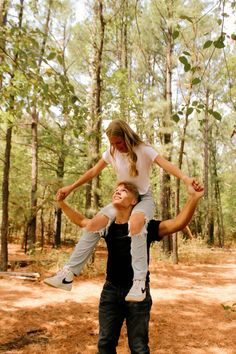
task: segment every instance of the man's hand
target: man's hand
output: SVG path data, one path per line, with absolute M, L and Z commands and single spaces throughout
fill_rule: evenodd
M 189 177 L 185 176 L 183 179 L 183 181 L 188 189 L 189 186 L 191 186 L 195 189 L 194 190 L 198 192 L 203 191 L 203 186 L 197 179 L 193 177 Z
M 185 186 L 187 187 L 187 191 L 189 195 L 196 197 L 198 199 L 200 199 L 204 194 L 204 189 L 202 184 L 196 180 L 192 182 L 192 184 Z
M 56 201 L 59 202 L 64 200 L 66 196 L 65 195 L 62 191 L 61 193 L 61 189 L 59 189 L 56 194 Z
M 56 197 L 57 201 L 63 200 L 69 195 L 72 190 L 71 186 L 67 186 L 60 188 L 57 192 Z

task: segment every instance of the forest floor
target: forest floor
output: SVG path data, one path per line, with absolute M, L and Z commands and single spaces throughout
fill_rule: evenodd
M 236 251 L 231 249 L 202 249 L 194 248 L 184 250 L 179 265 L 173 265 L 170 260 L 157 260 L 157 249 L 152 249 L 151 276 L 151 292 L 153 300 L 150 325 L 150 352 L 162 354 L 236 354 Z M 95 265 L 87 268 L 81 277 L 77 277 L 71 292 L 51 288 L 43 283 L 43 278 L 54 272 L 58 264 L 42 266 L 43 260 L 49 258 L 51 250 L 46 251 L 40 262 L 14 271 L 39 271 L 41 276 L 37 282 L 10 277 L 0 276 L 0 353 L 8 354 L 95 354 L 98 335 L 98 307 L 99 297 L 104 280 L 104 273 L 106 252 L 101 246 L 95 257 Z M 117 354 L 129 354 L 125 325 L 120 338 Z M 18 246 L 11 245 L 9 252 L 11 260 L 27 258 Z M 54 252 L 55 259 L 61 253 L 67 254 L 72 249 L 66 249 Z

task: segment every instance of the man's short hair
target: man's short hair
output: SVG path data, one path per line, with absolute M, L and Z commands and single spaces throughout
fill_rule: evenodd
M 116 188 L 117 187 L 121 185 L 124 185 L 126 189 L 132 193 L 138 202 L 140 201 L 140 195 L 138 189 L 136 185 L 130 182 L 124 181 L 120 181 L 116 184 Z

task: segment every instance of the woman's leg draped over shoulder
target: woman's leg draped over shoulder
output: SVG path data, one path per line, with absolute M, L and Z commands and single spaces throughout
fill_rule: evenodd
M 132 266 L 134 274 L 133 281 L 133 285 L 130 290 L 126 298 L 126 301 L 143 301 L 145 297 L 145 282 L 148 269 L 147 250 L 147 224 L 149 220 L 153 217 L 154 213 L 155 206 L 151 191 L 149 190 L 145 195 L 141 196 L 141 201 L 133 208 L 130 220 L 131 251 L 132 259 Z M 131 222 L 138 222 L 134 227 Z M 134 229 L 136 233 L 132 233 Z
M 84 266 L 93 252 L 98 242 L 101 237 L 101 233 L 99 232 L 94 232 L 88 231 L 84 228 L 81 236 L 74 250 L 65 266 L 69 268 L 75 275 L 79 275 Z M 100 210 L 98 214 L 102 214 L 106 216 L 110 219 L 114 219 L 115 217 L 115 210 L 112 205 L 111 203 Z
M 151 191 L 149 191 L 141 197 L 141 201 L 133 208 L 131 216 L 131 220 L 135 214 L 139 215 L 143 215 L 144 218 L 142 228 L 140 229 L 138 234 L 132 235 L 131 233 L 131 245 L 132 265 L 134 273 L 134 279 L 141 280 L 145 280 L 148 266 L 147 263 L 147 246 L 146 242 L 147 226 L 147 222 L 152 219 L 154 214 L 155 206 L 153 198 Z M 131 225 L 130 228 L 131 230 Z
M 88 231 L 84 229 L 80 238 L 77 244 L 76 245 L 74 250 L 65 266 L 69 268 L 75 275 L 79 275 L 82 269 L 88 260 L 101 237 L 101 234 L 97 232 L 88 232 Z

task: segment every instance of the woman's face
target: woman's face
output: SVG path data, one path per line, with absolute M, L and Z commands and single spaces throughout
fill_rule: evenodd
M 108 138 L 110 139 L 109 140 L 112 147 L 113 147 L 117 150 L 122 153 L 124 153 L 128 152 L 127 147 L 123 138 L 122 137 L 112 136 Z

